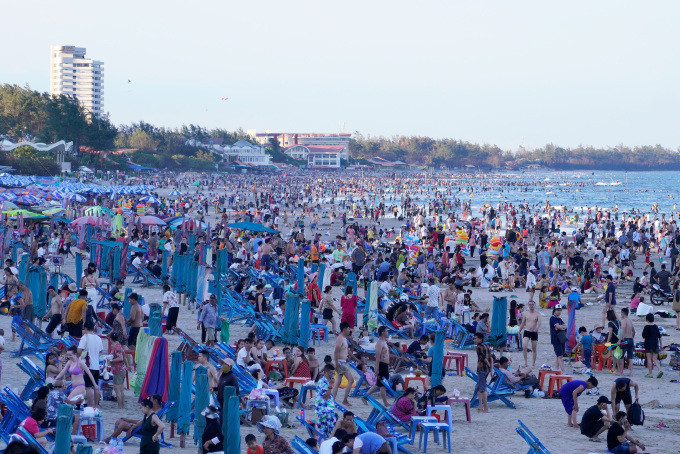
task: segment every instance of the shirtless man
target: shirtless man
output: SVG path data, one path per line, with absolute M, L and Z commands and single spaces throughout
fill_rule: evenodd
M 49 313 L 45 316 L 45 320 L 50 320 L 46 328 L 46 333 L 51 336 L 55 329 L 62 323 L 62 319 L 63 303 L 61 296 L 56 292 L 55 286 L 48 286 L 48 294 L 50 297 L 50 309 Z
M 217 387 L 218 379 L 218 374 L 216 368 L 210 363 L 209 358 L 209 352 L 203 349 L 198 356 L 198 365 L 207 368 L 207 372 L 209 388 L 211 391 L 216 391 Z
M 535 310 L 536 303 L 531 300 L 528 303 L 528 310 L 525 310 L 522 315 L 522 321 L 518 331 L 524 330 L 523 337 L 523 348 L 524 366 L 528 368 L 527 354 L 527 350 L 529 346 L 529 340 L 531 340 L 532 356 L 532 367 L 536 366 L 538 335 L 541 324 L 541 314 Z
M 344 399 L 341 405 L 351 406 L 348 400 L 348 397 L 354 383 L 354 379 L 350 371 L 349 365 L 347 363 L 349 355 L 353 360 L 357 360 L 349 350 L 347 339 L 350 332 L 350 327 L 349 323 L 345 321 L 340 324 L 340 333 L 336 339 L 334 354 L 335 368 L 337 372 L 337 376 L 332 393 L 334 401 L 336 398 L 343 375 L 347 378 L 347 382 Z
M 132 292 L 129 296 L 129 301 L 131 305 L 130 312 L 130 317 L 127 321 L 127 325 L 130 326 L 128 341 L 128 347 L 132 349 L 136 348 L 137 337 L 142 326 L 144 314 L 142 309 L 138 302 L 138 295 Z
M 376 344 L 375 349 L 376 361 L 375 365 L 376 377 L 376 384 L 371 387 L 367 392 L 370 396 L 376 389 L 380 389 L 380 393 L 385 407 L 389 406 L 387 399 L 385 386 L 383 383 L 383 379 L 389 381 L 390 376 L 389 371 L 389 348 L 387 344 L 388 332 L 387 327 L 383 325 L 378 328 L 379 339 Z
M 633 363 L 632 359 L 634 355 L 635 346 L 634 343 L 634 339 L 636 332 L 632 322 L 629 317 L 629 309 L 625 307 L 621 309 L 621 317 L 620 321 L 621 325 L 621 330 L 620 343 L 626 343 L 620 347 L 623 349 L 624 357 L 629 360 L 629 376 L 633 376 Z M 618 362 L 617 369 L 618 375 L 623 375 L 625 362 L 622 357 Z

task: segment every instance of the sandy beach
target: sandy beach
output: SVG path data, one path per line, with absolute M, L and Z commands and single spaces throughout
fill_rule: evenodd
M 491 402 L 488 415 L 472 410 L 472 423 L 466 422 L 463 404 L 453 405 L 453 434 L 452 443 L 454 452 L 526 452 L 528 445 L 516 434 L 517 420 L 522 420 L 552 453 L 580 453 L 605 452 L 606 443 L 592 443 L 576 429 L 566 427 L 566 414 L 559 399 L 524 398 L 523 393 L 517 393 L 513 399 L 516 409 L 509 408 L 500 401 Z M 647 453 L 679 453 L 677 444 L 680 427 L 680 384 L 669 381 L 678 378 L 678 372 L 669 370 L 667 359 L 662 362 L 665 373 L 662 379 L 643 378 L 647 369 L 635 365 L 633 379 L 640 384 L 640 400 L 647 417 L 644 426 L 634 426 L 634 433 L 647 447 Z M 3 356 L 2 386 L 7 386 L 18 392 L 26 381 L 26 375 L 16 367 L 17 359 L 10 356 L 19 349 L 19 341 L 11 342 L 10 317 L 0 317 L 0 327 L 5 330 L 6 350 Z M 115 421 L 120 417 L 135 418 L 142 415 L 131 390 L 126 392 L 126 409 L 119 410 L 114 402 L 104 401 L 101 406 L 104 416 L 106 436 L 112 432 Z M 549 340 L 549 324 L 550 310 L 537 308 L 543 317 L 539 337 L 537 366 L 554 363 L 554 356 Z M 486 289 L 474 288 L 473 299 L 481 308 L 492 308 L 493 296 L 516 296 L 519 303 L 526 303 L 529 295 L 523 291 L 492 293 Z M 464 398 L 472 395 L 474 384 L 470 378 L 447 373 L 443 383 L 449 394 L 457 388 Z M 589 330 L 601 320 L 602 306 L 591 304 L 576 312 L 576 326 L 586 326 Z M 196 314 L 183 306 L 179 316 L 178 326 L 195 339 L 200 339 L 200 333 L 196 329 Z M 307 434 L 295 419 L 299 410 L 289 408 L 289 427 L 283 428 L 282 433 L 289 441 L 295 434 L 306 440 Z M 146 302 L 161 302 L 161 290 L 157 288 L 144 288 L 129 283 L 125 285 L 144 296 Z M 600 394 L 608 396 L 616 375 L 606 371 L 597 372 Z M 674 319 L 657 319 L 657 323 L 671 334 L 662 340 L 667 344 L 680 337 L 680 333 L 674 329 Z M 173 443 L 172 453 L 194 453 L 197 449 L 190 437 L 185 448 L 180 450 L 178 438 L 169 439 L 169 426 L 165 433 L 166 440 Z M 627 305 L 631 294 L 632 284 L 627 282 L 618 286 L 619 308 Z M 361 417 L 367 417 L 371 409 L 356 398 L 351 398 L 351 410 Z M 246 336 L 248 329 L 240 324 L 231 325 L 231 342 Z M 579 418 L 586 409 L 595 403 L 597 397 L 585 394 L 580 397 Z M 330 342 L 316 346 L 317 358 L 332 353 L 333 336 Z M 241 426 L 242 440 L 248 433 L 255 433 L 260 442 L 263 436 L 255 427 Z M 333 238 L 341 224 L 336 223 L 332 229 L 327 223 L 319 226 L 319 231 L 328 232 Z M 514 368 L 523 363 L 521 351 L 510 351 Z M 125 450 L 130 453 L 139 451 L 137 438 L 126 443 Z M 167 335 L 171 352 L 179 345 L 179 336 Z M 636 332 L 641 333 L 645 321 L 632 316 Z M 71 276 L 75 274 L 73 260 L 67 260 L 64 271 Z M 467 350 L 472 368 L 477 364 L 474 350 Z M 442 452 L 442 448 L 435 445 L 431 437 L 429 446 L 432 452 Z M 398 227 L 398 223 L 393 220 L 383 221 L 383 227 Z M 595 297 L 591 294 L 582 296 L 584 303 L 594 303 Z M 467 266 L 478 265 L 478 258 L 468 259 Z M 313 409 L 306 412 L 307 419 L 315 419 Z M 333 291 L 338 301 L 341 289 L 337 286 Z M 291 227 L 284 226 L 281 230 L 286 237 Z M 636 276 L 644 264 L 638 259 Z M 162 188 L 159 192 L 163 197 L 170 190 Z M 407 448 L 413 452 L 421 452 L 416 446 Z M 206 220 L 213 222 L 215 214 L 210 214 Z M 658 423 L 666 423 L 667 428 L 657 427 Z M 446 342 L 445 351 L 451 349 L 450 343 Z M 586 375 L 580 375 L 576 379 L 585 379 Z M 240 446 L 245 453 L 245 441 Z M 567 373 L 572 372 L 568 364 Z

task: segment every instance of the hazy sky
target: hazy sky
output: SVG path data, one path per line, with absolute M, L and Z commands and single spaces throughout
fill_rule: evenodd
M 680 1 L 599 1 L 577 2 L 515 1 L 269 1 L 265 0 L 219 1 L 73 1 L 33 0 L 2 2 L 3 25 L 0 58 L 0 83 L 27 84 L 40 91 L 49 90 L 49 46 L 54 44 L 86 46 L 88 56 L 105 62 L 105 107 L 115 124 L 143 120 L 166 127 L 192 123 L 213 127 L 310 132 L 338 132 L 343 121 L 346 131 L 374 135 L 426 135 L 489 143 L 508 148 L 540 146 L 548 142 L 569 146 L 588 144 L 599 146 L 658 144 L 675 148 L 680 145 L 679 71 L 680 29 L 677 25 Z

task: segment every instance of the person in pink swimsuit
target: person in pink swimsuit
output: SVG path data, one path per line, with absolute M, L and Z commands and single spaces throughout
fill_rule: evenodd
M 65 366 L 55 379 L 57 381 L 63 378 L 68 373 L 71 377 L 71 383 L 72 385 L 71 392 L 67 398 L 71 401 L 75 401 L 80 396 L 85 394 L 85 385 L 84 374 L 88 374 L 97 389 L 98 386 L 87 365 L 84 360 L 78 357 L 76 345 L 69 348 L 66 354 L 67 361 Z

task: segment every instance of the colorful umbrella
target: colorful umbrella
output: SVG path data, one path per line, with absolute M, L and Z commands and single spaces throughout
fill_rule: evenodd
M 93 225 L 98 226 L 96 225 L 109 226 L 109 221 L 101 217 L 83 216 L 71 222 L 71 225 L 77 226 L 81 226 L 89 224 L 89 225 Z
M 147 196 L 140 198 L 140 202 L 154 204 L 160 204 L 160 201 L 154 197 L 152 196 Z
M 140 217 L 140 221 L 142 225 L 153 225 L 162 226 L 166 225 L 166 222 L 159 218 L 154 216 L 147 215 L 145 216 Z
M 41 213 L 47 216 L 59 216 L 63 215 L 66 211 L 65 209 L 61 208 L 52 208 L 42 211 L 43 212 Z
M 40 218 L 45 217 L 37 213 L 22 209 L 17 209 L 13 210 L 3 211 L 2 213 L 8 215 L 6 216 L 15 217 L 21 215 L 25 217 L 35 218 L 36 217 Z

